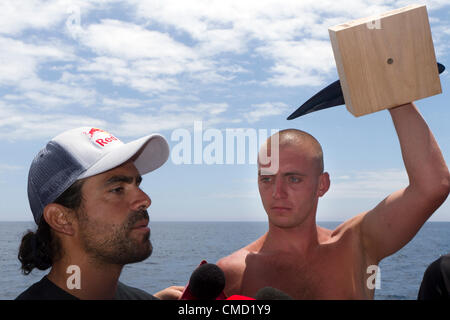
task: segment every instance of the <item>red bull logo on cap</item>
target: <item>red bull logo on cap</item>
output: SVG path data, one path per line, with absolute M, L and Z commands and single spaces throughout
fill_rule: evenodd
M 87 132 L 83 132 L 83 134 L 87 135 L 93 143 L 97 145 L 97 146 L 104 147 L 115 141 L 120 141 L 119 139 L 115 137 L 111 134 L 101 129 L 96 128 L 92 128 Z
M 91 128 L 89 132 L 86 134 L 90 135 L 91 138 L 93 138 L 94 133 L 99 132 L 105 132 L 104 130 L 96 128 Z

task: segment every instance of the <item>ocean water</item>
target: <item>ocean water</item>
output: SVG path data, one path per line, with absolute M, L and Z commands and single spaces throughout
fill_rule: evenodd
M 121 281 L 129 285 L 134 286 L 153 293 L 172 285 L 185 285 L 196 266 L 204 259 L 211 263 L 255 240 L 265 232 L 267 227 L 266 222 L 151 222 L 151 238 L 154 249 L 151 257 L 142 262 L 125 266 L 121 275 Z M 376 290 L 375 299 L 407 299 L 416 300 L 419 287 L 426 267 L 441 255 L 450 252 L 450 222 L 427 222 L 411 242 L 395 254 L 383 260 L 380 265 L 380 288 Z M 35 271 L 26 276 L 20 273 L 20 266 L 17 256 L 20 239 L 27 229 L 34 229 L 34 224 L 30 222 L 0 222 L 0 299 L 13 299 L 32 284 L 40 280 L 48 271 Z M 340 222 L 318 222 L 322 227 L 334 229 Z

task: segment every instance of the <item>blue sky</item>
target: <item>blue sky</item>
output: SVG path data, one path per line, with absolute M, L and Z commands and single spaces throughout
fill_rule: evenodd
M 52 137 L 67 129 L 82 126 L 101 127 L 127 142 L 153 132 L 164 134 L 172 149 L 179 143 L 170 138 L 177 129 L 193 130 L 195 121 L 202 121 L 203 128 L 221 130 L 241 128 L 267 131 L 292 127 L 308 131 L 320 141 L 324 150 L 325 168 L 331 175 L 331 189 L 319 202 L 317 219 L 340 221 L 372 208 L 390 193 L 407 185 L 407 178 L 392 121 L 387 110 L 356 118 L 343 106 L 314 113 L 288 122 L 286 117 L 318 90 L 338 78 L 327 27 L 358 18 L 369 16 L 415 3 L 427 4 L 437 60 L 450 68 L 450 2 L 441 0 L 421 1 L 315 1 L 311 0 L 281 1 L 107 1 L 30 1 L 1 1 L 0 6 L 0 192 L 0 220 L 23 221 L 32 219 L 26 193 L 27 172 L 32 158 Z M 153 202 L 149 212 L 152 220 L 264 221 L 266 217 L 257 191 L 256 168 L 255 164 L 175 164 L 171 158 L 162 168 L 144 177 L 143 188 L 151 197 Z M 449 100 L 450 77 L 447 70 L 441 77 L 442 94 L 415 102 L 434 134 L 447 161 L 450 157 Z M 450 206 L 448 200 L 430 220 L 450 221 Z

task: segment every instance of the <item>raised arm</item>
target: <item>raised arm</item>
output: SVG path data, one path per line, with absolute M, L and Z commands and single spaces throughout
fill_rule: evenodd
M 367 255 L 378 262 L 383 258 L 396 252 L 410 241 L 430 216 L 447 198 L 450 188 L 450 174 L 435 138 L 417 109 L 413 103 L 404 105 L 389 109 L 399 140 L 403 159 L 409 179 L 409 185 L 404 189 L 398 190 L 387 197 L 373 209 L 365 214 L 361 223 L 361 236 Z

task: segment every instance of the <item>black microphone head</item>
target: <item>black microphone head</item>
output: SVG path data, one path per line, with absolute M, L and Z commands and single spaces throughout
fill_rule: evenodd
M 192 274 L 189 281 L 189 288 L 191 292 L 197 299 L 204 300 L 212 300 L 219 296 L 225 287 L 225 274 L 217 265 L 213 264 L 205 263 L 198 267 Z
M 277 289 L 270 287 L 265 287 L 261 289 L 256 293 L 254 298 L 257 300 L 292 300 L 294 299 L 287 294 Z

